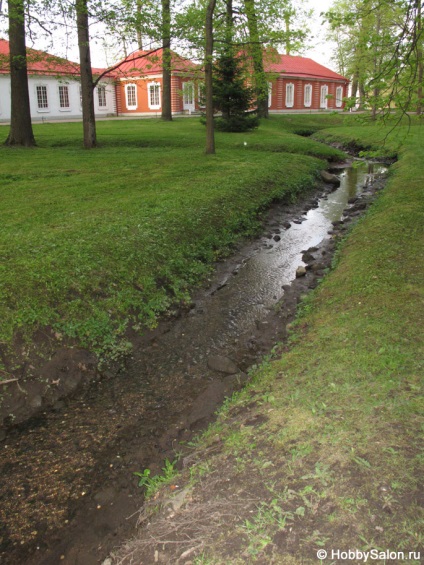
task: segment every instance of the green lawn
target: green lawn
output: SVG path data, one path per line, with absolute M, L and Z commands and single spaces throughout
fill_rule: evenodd
M 0 187 L 2 206 L 0 212 L 0 319 L 0 344 L 10 345 L 18 333 L 29 340 L 37 328 L 48 328 L 98 352 L 114 352 L 128 324 L 139 328 L 156 323 L 157 315 L 175 303 L 188 300 L 190 289 L 205 277 L 214 261 L 225 253 L 240 236 L 253 234 L 258 228 L 257 213 L 275 198 L 294 198 L 296 194 L 313 186 L 318 171 L 326 165 L 321 159 L 338 159 L 341 153 L 327 146 L 286 131 L 284 120 L 274 118 L 249 134 L 217 134 L 217 156 L 204 156 L 205 129 L 197 119 L 180 119 L 168 124 L 157 120 L 105 121 L 98 124 L 99 149 L 88 151 L 81 148 L 81 123 L 34 125 L 38 147 L 34 149 L 0 148 Z

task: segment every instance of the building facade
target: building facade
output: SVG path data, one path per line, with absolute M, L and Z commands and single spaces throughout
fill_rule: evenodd
M 132 54 L 121 62 L 114 72 L 116 83 L 116 106 L 118 115 L 127 116 L 137 116 L 160 115 L 162 110 L 162 98 L 163 80 L 162 65 L 163 49 L 147 51 L 138 51 Z M 200 110 L 198 84 L 202 81 L 198 66 L 189 60 L 172 53 L 171 66 L 171 110 L 173 114 L 188 114 Z
M 34 121 L 82 119 L 80 73 L 78 64 L 48 54 L 44 52 L 28 49 L 28 79 L 31 117 Z M 11 90 L 9 64 L 9 42 L 0 39 L 0 121 L 6 122 L 10 120 L 11 102 Z M 95 113 L 97 117 L 116 115 L 116 106 L 115 83 L 114 77 L 107 76 L 100 81 L 94 92 Z M 93 69 L 94 74 L 100 74 L 104 69 Z
M 344 98 L 348 95 L 349 80 L 310 59 L 297 56 L 281 55 L 274 51 L 265 54 L 265 69 L 269 78 L 269 113 L 308 111 L 344 110 Z M 95 88 L 94 99 L 96 117 L 129 116 L 160 116 L 162 111 L 163 74 L 162 69 L 162 49 L 147 51 L 137 51 L 110 69 Z M 31 113 L 33 121 L 82 119 L 81 92 L 78 64 L 39 51 L 28 49 L 28 76 Z M 201 69 L 191 61 L 172 52 L 171 73 L 171 110 L 174 115 L 195 113 L 203 109 L 202 90 L 203 78 Z M 10 101 L 9 42 L 0 39 L 0 122 L 10 121 Z M 106 69 L 93 69 L 93 75 L 101 76 Z
M 342 110 L 344 106 L 344 98 L 348 96 L 348 79 L 308 58 L 287 55 L 273 54 L 266 63 L 266 69 L 271 79 L 269 86 L 269 106 L 270 112 L 294 111 L 309 111 Z

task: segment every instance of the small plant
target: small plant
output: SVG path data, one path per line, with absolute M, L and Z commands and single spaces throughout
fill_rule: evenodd
M 146 498 L 150 498 L 158 491 L 160 487 L 171 482 L 177 474 L 175 467 L 176 461 L 171 462 L 167 458 L 165 461 L 165 466 L 162 468 L 163 474 L 151 476 L 151 472 L 150 469 L 145 469 L 141 472 L 134 472 L 133 474 L 139 478 L 138 486 L 146 488 L 145 494 Z

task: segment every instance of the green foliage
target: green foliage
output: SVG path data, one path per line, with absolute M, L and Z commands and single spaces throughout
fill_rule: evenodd
M 245 132 L 251 129 L 259 127 L 260 120 L 256 115 L 248 114 L 243 115 L 234 115 L 227 118 L 215 118 L 215 126 L 218 131 L 229 132 Z
M 170 483 L 175 478 L 177 471 L 175 468 L 176 461 L 170 462 L 167 458 L 165 461 L 165 466 L 162 468 L 163 474 L 151 476 L 151 472 L 149 468 L 141 472 L 134 472 L 133 474 L 139 478 L 138 485 L 140 487 L 145 487 L 145 495 L 146 499 L 151 498 L 161 487 Z
M 424 39 L 421 21 L 421 3 L 410 0 L 403 2 L 394 2 L 387 0 L 355 0 L 351 3 L 344 0 L 337 0 L 326 14 L 326 18 L 331 27 L 330 38 L 336 43 L 335 59 L 342 74 L 350 78 L 352 82 L 352 97 L 347 103 L 347 108 L 352 108 L 358 105 L 360 109 L 370 109 L 374 120 L 379 115 L 386 119 L 389 111 L 402 115 L 409 111 L 421 111 L 423 50 Z
M 246 75 L 242 58 L 236 55 L 235 49 L 231 47 L 226 47 L 221 54 L 214 66 L 213 84 L 214 102 L 214 107 L 222 113 L 222 117 L 215 121 L 218 131 L 235 132 L 243 132 L 258 126 L 259 122 L 258 117 L 246 114 L 252 105 L 253 99 L 253 90 L 247 86 Z

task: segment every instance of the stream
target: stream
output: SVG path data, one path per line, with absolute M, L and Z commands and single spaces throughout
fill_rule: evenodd
M 313 287 L 331 261 L 331 254 L 323 250 L 314 278 L 296 279 L 296 268 L 307 265 L 302 259 L 306 250 L 319 247 L 323 241 L 330 240 L 334 224 L 340 221 L 347 206 L 371 186 L 375 178 L 383 176 L 388 168 L 382 164 L 361 162 L 335 172 L 341 177 L 341 186 L 332 192 L 322 190 L 307 197 L 307 201 L 288 206 L 275 205 L 266 219 L 264 234 L 253 242 L 243 244 L 230 259 L 219 265 L 208 288 L 198 291 L 193 298 L 193 308 L 176 318 L 163 321 L 157 329 L 143 336 L 134 336 L 134 354 L 125 371 L 117 377 L 98 381 L 62 403 L 57 409 L 43 413 L 10 433 L 1 445 L 0 524 L 0 564 L 39 565 L 56 564 L 89 565 L 101 563 L 111 549 L 133 533 L 143 498 L 134 473 L 149 468 L 152 474 L 159 472 L 166 457 L 173 459 L 182 442 L 187 442 L 213 419 L 213 414 L 223 399 L 248 380 L 247 370 L 285 336 L 285 301 L 289 299 L 294 280 L 298 281 L 299 289 L 292 298 L 292 316 L 300 294 Z

